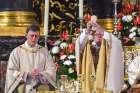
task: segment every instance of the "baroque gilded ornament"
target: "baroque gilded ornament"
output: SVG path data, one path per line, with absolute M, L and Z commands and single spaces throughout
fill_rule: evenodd
M 64 1 L 66 0 L 60 2 L 60 0 L 50 0 L 50 12 L 49 14 L 50 18 L 49 23 L 50 21 L 49 27 L 50 31 L 49 29 L 50 32 L 55 31 L 61 31 L 63 27 L 63 26 L 67 26 L 68 27 L 70 23 L 71 22 L 75 22 L 76 20 L 77 13 L 76 12 L 78 11 L 75 11 L 77 7 L 78 4 L 76 3 L 79 3 L 74 0 L 68 0 Z M 55 28 L 57 29 L 54 29 Z

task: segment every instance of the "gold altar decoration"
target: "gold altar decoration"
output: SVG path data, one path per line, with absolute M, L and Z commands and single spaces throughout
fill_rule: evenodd
M 35 13 L 34 12 L 20 11 L 2 11 L 4 12 L 0 12 L 0 23 L 1 21 L 0 25 L 3 26 L 26 26 L 30 24 L 35 21 Z
M 2 11 L 4 12 L 0 12 L 0 23 L 1 21 L 0 26 L 0 36 L 24 36 L 26 32 L 26 29 L 28 25 L 34 22 L 35 18 L 35 14 L 33 12 L 19 11 Z M 43 27 L 41 27 L 41 36 L 43 33 Z
M 39 93 L 60 93 L 56 91 L 42 91 L 40 92 L 36 92 Z
M 57 83 L 57 87 L 55 91 L 50 91 L 44 90 L 46 91 L 40 91 L 36 93 L 84 93 L 79 91 L 78 90 L 78 85 L 79 81 L 77 80 L 68 80 L 67 75 L 62 75 L 61 78 Z
M 98 23 L 108 31 L 111 32 L 113 32 L 114 26 L 114 19 L 112 18 L 108 18 L 104 19 L 98 19 L 97 22 Z
M 125 46 L 123 47 L 124 51 L 124 61 L 123 59 L 125 70 L 125 74 L 124 72 L 125 76 L 125 79 L 128 79 L 127 70 L 128 65 L 132 62 L 135 57 L 140 55 L 140 46 Z
M 61 93 L 78 93 L 77 90 L 78 81 L 76 80 L 72 80 L 68 79 L 68 76 L 66 75 L 62 75 L 60 80 L 58 80 L 57 85 L 57 91 Z

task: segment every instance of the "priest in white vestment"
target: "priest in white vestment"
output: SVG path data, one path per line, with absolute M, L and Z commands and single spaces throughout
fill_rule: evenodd
M 85 28 L 77 39 L 76 42 L 76 48 L 75 46 L 76 55 L 77 71 L 78 75 L 80 75 L 82 80 L 81 81 L 81 87 L 80 89 L 82 90 L 77 89 L 78 91 L 76 92 L 82 91 L 84 93 L 91 93 L 93 92 L 94 84 L 95 70 L 94 65 L 94 61 L 91 49 L 91 42 L 93 38 L 92 34 L 90 33 L 93 33 L 89 31 L 90 29 Z
M 103 41 L 101 45 L 99 56 L 99 60 L 98 62 L 96 74 L 95 89 L 97 91 L 100 93 L 119 93 L 121 90 L 123 86 L 124 82 L 123 77 L 124 79 L 124 65 L 122 61 L 122 53 L 123 53 L 122 49 L 122 45 L 120 40 L 111 33 L 104 31 Z
M 26 39 L 27 37 L 27 39 L 25 43 L 17 47 L 11 52 L 8 63 L 7 70 L 6 78 L 5 93 L 36 93 L 39 89 L 40 91 L 39 86 L 43 85 L 46 87 L 42 88 L 48 90 L 53 89 L 57 86 L 55 85 L 56 75 L 56 69 L 51 56 L 46 48 L 39 45 L 38 44 L 39 34 L 40 29 L 38 25 L 32 24 L 34 25 L 30 25 L 27 29 Z

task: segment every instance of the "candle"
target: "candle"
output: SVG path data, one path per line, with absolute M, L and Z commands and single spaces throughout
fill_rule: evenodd
M 48 21 L 49 17 L 49 0 L 45 0 L 45 7 L 44 20 L 44 36 L 47 37 L 48 33 L 48 23 L 49 19 Z
M 82 19 L 83 17 L 83 0 L 79 0 L 79 18 Z
M 77 76 L 79 76 L 80 72 L 80 44 L 79 40 L 80 42 L 79 37 L 76 41 L 75 47 L 75 51 L 76 63 Z

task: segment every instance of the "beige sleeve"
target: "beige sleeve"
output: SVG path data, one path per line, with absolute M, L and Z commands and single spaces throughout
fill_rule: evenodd
M 50 83 L 55 87 L 56 87 L 56 83 L 55 85 L 56 79 L 56 68 L 54 63 L 52 57 L 48 51 L 46 52 L 48 52 L 46 56 L 46 63 L 44 71 L 40 73 L 45 77 L 46 77 L 46 78 L 49 82 Z

